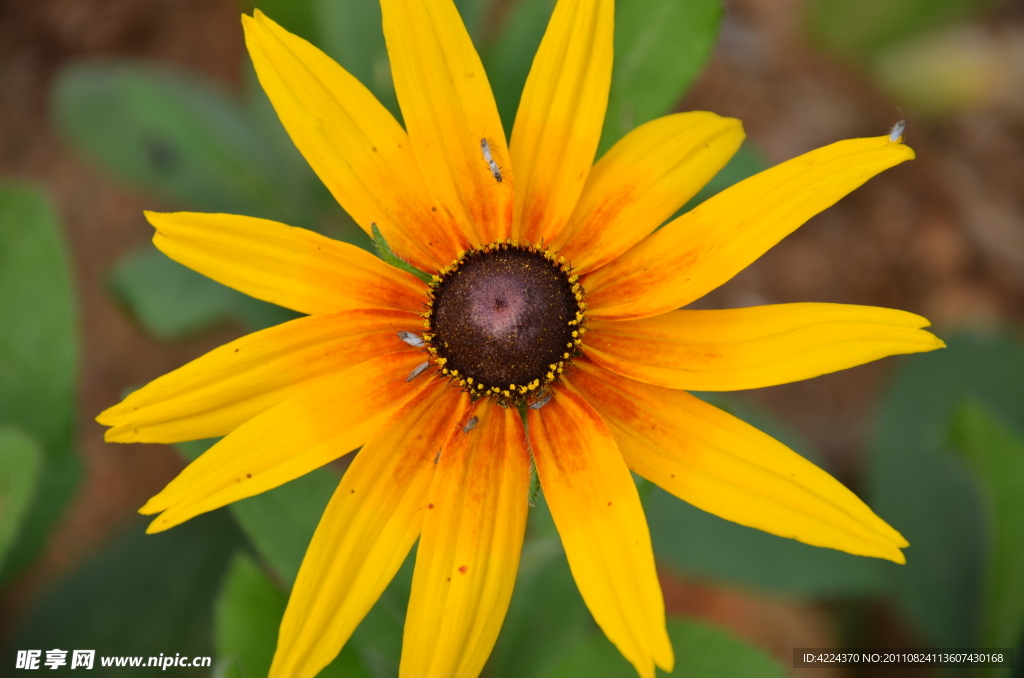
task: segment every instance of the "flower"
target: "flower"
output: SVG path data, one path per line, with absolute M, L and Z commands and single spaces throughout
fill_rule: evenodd
M 368 233 L 375 228 L 411 267 L 406 272 L 348 244 L 263 219 L 219 214 L 147 214 L 159 248 L 174 260 L 255 297 L 309 314 L 225 345 L 146 386 L 99 416 L 111 442 L 165 442 L 224 436 L 140 510 L 155 517 L 151 533 L 282 484 L 361 446 L 321 519 L 298 575 L 282 624 L 271 676 L 312 677 L 336 655 L 419 539 L 401 660 L 401 676 L 477 676 L 493 646 L 510 599 L 524 536 L 533 463 L 581 593 L 600 628 L 645 678 L 674 664 L 648 530 L 630 469 L 704 510 L 745 525 L 819 546 L 902 562 L 905 540 L 837 481 L 765 434 L 685 392 L 748 389 L 807 378 L 891 355 L 941 348 L 919 316 L 895 310 L 830 304 L 790 304 L 718 311 L 677 310 L 731 278 L 790 232 L 877 173 L 913 157 L 911 149 L 887 136 L 841 141 L 781 164 L 734 186 L 656 231 L 724 165 L 744 137 L 739 121 L 699 112 L 671 115 L 637 127 L 593 165 L 612 78 L 613 0 L 559 0 L 523 92 L 511 142 L 507 144 L 483 68 L 451 0 L 381 0 L 384 29 L 405 130 L 359 82 L 317 49 L 257 12 L 242 22 L 259 79 L 296 145 L 342 206 Z

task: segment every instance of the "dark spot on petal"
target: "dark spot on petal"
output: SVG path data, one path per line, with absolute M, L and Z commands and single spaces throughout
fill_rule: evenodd
M 458 568 L 458 571 L 462 574 L 466 574 L 468 570 L 468 566 L 467 565 L 463 565 Z

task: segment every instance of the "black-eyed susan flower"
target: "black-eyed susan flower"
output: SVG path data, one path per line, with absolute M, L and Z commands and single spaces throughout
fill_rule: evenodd
M 220 214 L 148 214 L 158 247 L 174 260 L 256 297 L 309 315 L 225 345 L 146 386 L 100 416 L 111 442 L 171 442 L 224 436 L 142 508 L 155 532 L 291 480 L 360 447 L 320 521 L 293 588 L 281 628 L 271 676 L 310 678 L 336 655 L 419 540 L 399 675 L 414 678 L 476 677 L 492 649 L 510 599 L 524 537 L 532 463 L 564 545 L 573 576 L 597 624 L 644 678 L 674 665 L 649 535 L 631 470 L 694 505 L 730 520 L 815 545 L 903 563 L 904 539 L 836 480 L 771 438 L 686 392 L 755 388 L 807 378 L 888 356 L 941 348 L 921 317 L 895 310 L 828 304 L 792 304 L 717 311 L 678 310 L 734 276 L 790 232 L 880 171 L 914 157 L 910 148 L 885 136 L 843 141 L 818 149 L 741 182 L 657 230 L 724 165 L 744 137 L 738 121 L 702 112 L 674 114 L 638 127 L 594 164 L 612 70 L 613 0 L 559 0 L 534 62 L 508 145 L 484 70 L 451 0 L 382 0 L 384 28 L 404 129 L 360 83 L 324 54 L 259 13 L 243 19 L 246 41 L 260 80 L 296 145 L 347 212 L 367 231 L 378 228 L 408 272 L 345 243 L 267 220 Z

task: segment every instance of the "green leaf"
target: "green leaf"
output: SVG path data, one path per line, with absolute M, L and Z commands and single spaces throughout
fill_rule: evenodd
M 482 52 L 482 58 L 496 101 L 506 135 L 510 135 L 521 95 L 535 54 L 541 42 L 548 22 L 555 6 L 555 0 L 519 0 L 510 10 L 503 29 L 492 46 Z
M 14 540 L 36 489 L 43 460 L 43 453 L 36 441 L 17 427 L 0 425 L 0 563 L 2 563 L 7 550 Z
M 319 45 L 317 41 L 319 34 L 317 29 L 316 0 L 254 0 L 248 0 L 245 4 L 247 9 L 258 8 L 277 23 L 290 32 Z M 337 4 L 359 4 L 350 0 L 333 0 Z
M 485 31 L 497 4 L 497 0 L 455 0 L 455 4 L 470 35 L 473 40 L 478 51 L 482 49 Z
M 723 13 L 721 0 L 633 0 L 616 4 L 613 78 L 599 152 L 603 152 L 628 132 L 643 123 L 668 113 L 682 97 L 702 70 L 712 52 Z
M 882 48 L 944 25 L 978 16 L 1004 2 L 1004 0 L 815 0 L 809 7 L 809 24 L 814 40 L 830 51 L 844 57 L 858 59 L 868 56 Z
M 60 131 L 89 158 L 125 181 L 160 193 L 187 208 L 264 217 L 301 225 L 310 220 L 305 210 L 312 174 L 287 171 L 292 163 L 283 163 L 275 147 L 263 138 L 242 107 L 212 84 L 186 74 L 126 61 L 91 61 L 74 63 L 58 75 L 53 94 L 53 112 Z
M 689 88 L 711 54 L 722 15 L 721 0 L 633 0 L 616 3 L 613 78 L 599 154 L 636 126 L 669 112 Z M 523 87 L 554 7 L 554 0 L 520 0 L 512 9 L 504 29 L 491 49 L 484 51 L 484 62 L 496 99 L 504 128 L 511 131 Z
M 15 543 L 9 545 L 3 572 L 4 578 L 24 567 L 45 544 L 51 525 L 59 518 L 80 474 L 80 459 L 71 451 L 75 382 L 78 360 L 75 304 L 67 251 L 56 218 L 44 194 L 36 188 L 0 183 L 0 319 L 0 423 L 17 425 L 40 444 L 44 457 L 40 479 Z
M 410 595 L 416 552 L 415 546 L 393 579 L 377 602 L 360 624 L 350 641 L 372 678 L 394 678 L 398 673 L 406 611 Z
M 55 216 L 45 196 L 35 188 L 0 184 L 0 317 L 3 321 L 0 325 L 0 419 L 19 424 L 39 441 L 48 453 L 66 452 L 71 433 L 75 376 L 77 368 L 76 311 L 66 246 Z
M 419 278 L 424 282 L 429 284 L 433 276 L 416 268 L 399 258 L 393 251 L 374 222 L 372 226 L 372 240 L 376 251 L 379 257 L 386 263 L 394 267 L 411 274 Z
M 382 18 L 379 2 L 363 2 L 331 0 L 313 0 L 312 5 L 316 17 L 317 41 L 320 47 L 362 83 L 401 121 L 401 115 L 396 96 L 382 28 Z
M 486 671 L 489 678 L 532 678 L 542 676 L 565 655 L 566 649 L 581 643 L 593 628 L 592 618 L 578 590 L 546 504 L 541 497 L 529 512 L 528 535 L 524 547 L 511 603 Z
M 948 452 L 948 424 L 961 404 L 970 396 L 1010 421 L 1024 421 L 1024 349 L 1014 340 L 965 336 L 947 340 L 948 349 L 907 358 L 883 401 L 869 468 L 874 510 L 910 541 L 906 566 L 887 566 L 895 578 L 897 603 L 929 643 L 936 647 L 970 647 L 978 644 L 986 553 L 983 506 L 980 488 L 962 459 Z
M 881 563 L 873 559 L 855 556 L 831 549 L 815 547 L 730 522 L 696 508 L 658 488 L 654 488 L 646 507 L 655 552 L 660 559 L 690 576 L 751 587 L 758 590 L 804 597 L 827 598 L 843 598 L 878 595 L 886 591 L 887 580 Z
M 12 644 L 12 648 L 96 649 L 97 655 L 91 676 L 124 676 L 126 669 L 100 666 L 100 656 L 150 656 L 166 655 L 211 656 L 212 602 L 234 551 L 241 543 L 239 533 L 225 511 L 196 518 L 163 534 L 145 535 L 140 522 L 54 586 L 39 600 Z M 196 676 L 196 669 L 171 667 L 160 675 Z
M 687 678 L 783 678 L 787 672 L 763 651 L 734 638 L 727 633 L 705 623 L 691 620 L 673 619 L 666 624 L 675 654 L 675 668 L 671 675 Z M 553 671 L 545 674 L 545 678 L 635 678 L 636 671 L 604 636 L 595 634 L 577 645 Z
M 232 563 L 215 607 L 215 645 L 218 658 L 219 675 L 225 678 L 264 678 L 268 675 L 277 643 L 278 631 L 287 603 L 287 595 L 275 586 L 252 559 L 243 555 L 237 555 Z M 323 678 L 370 678 L 352 646 L 348 645 L 319 675 Z
M 215 606 L 214 641 L 218 665 L 225 668 L 222 675 L 243 678 L 264 678 L 268 674 L 275 650 L 279 625 L 287 604 L 287 596 L 267 578 L 252 559 L 244 555 L 236 555 L 231 564 Z
M 128 309 L 146 332 L 159 339 L 169 341 L 187 338 L 229 320 L 234 320 L 249 330 L 258 330 L 299 317 L 295 312 L 251 297 L 223 285 L 172 260 L 150 244 L 123 258 L 112 271 L 110 279 L 111 288 L 117 297 Z
M 1024 440 L 1019 431 L 1012 431 L 982 404 L 972 400 L 961 406 L 954 419 L 952 440 L 981 481 L 990 527 L 989 559 L 983 622 L 980 644 L 986 647 L 1014 647 L 1024 635 L 1024 491 Z
M 885 591 L 887 583 L 883 563 L 874 559 L 855 556 L 831 549 L 815 547 L 730 522 L 696 508 L 655 486 L 645 506 L 655 552 L 659 559 L 690 576 L 751 587 L 759 590 L 805 597 L 843 598 L 879 595 Z M 724 398 L 721 394 L 697 394 L 777 439 L 813 462 L 819 463 L 809 452 L 806 444 L 780 423 L 763 412 L 737 400 Z

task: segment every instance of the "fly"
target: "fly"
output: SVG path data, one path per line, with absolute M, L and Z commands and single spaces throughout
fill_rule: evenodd
M 429 361 L 424 361 L 412 370 L 406 380 L 406 382 L 410 382 L 424 372 L 427 368 L 429 364 Z
M 468 433 L 474 429 L 477 425 L 479 420 L 477 416 L 473 416 L 473 417 L 469 419 L 463 430 L 465 434 Z
M 906 120 L 902 119 L 895 124 L 893 126 L 888 137 L 889 141 L 894 143 L 899 141 L 903 135 L 906 127 Z
M 545 406 L 551 399 L 552 395 L 551 391 L 547 391 L 539 396 L 536 400 L 529 405 L 530 409 L 538 410 Z
M 419 336 L 411 332 L 405 331 L 398 331 L 397 336 L 404 342 L 414 347 L 422 347 L 424 344 L 424 340 Z
M 481 150 L 484 158 L 487 163 L 493 178 L 499 183 L 503 182 L 503 178 L 499 166 L 494 160 L 490 146 L 486 138 L 480 138 L 480 144 Z

